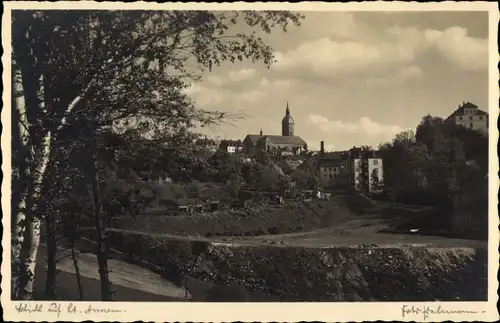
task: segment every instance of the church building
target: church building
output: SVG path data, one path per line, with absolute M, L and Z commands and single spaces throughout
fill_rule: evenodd
M 285 115 L 282 120 L 282 135 L 264 135 L 261 129 L 259 136 L 258 134 L 248 134 L 243 141 L 243 145 L 245 153 L 250 154 L 254 154 L 261 150 L 267 151 L 271 155 L 276 155 L 280 154 L 285 155 L 296 155 L 305 150 L 307 150 L 307 144 L 300 136 L 296 136 L 294 130 L 295 122 L 291 115 L 288 103 L 287 104 Z

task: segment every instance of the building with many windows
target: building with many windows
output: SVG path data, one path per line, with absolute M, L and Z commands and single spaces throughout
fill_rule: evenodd
M 460 105 L 458 109 L 453 112 L 446 120 L 460 126 L 486 133 L 488 132 L 489 125 L 488 120 L 488 113 L 480 109 L 472 103 L 468 102 Z
M 318 180 L 324 184 L 331 186 L 342 185 L 346 187 L 352 185 L 352 167 L 349 166 L 353 163 L 348 151 L 340 152 L 325 152 L 324 147 L 324 141 L 321 141 L 321 146 L 317 161 Z
M 377 152 L 365 147 L 354 147 L 348 151 L 334 152 L 325 153 L 324 148 L 324 142 L 322 141 L 317 163 L 318 178 L 324 184 L 329 186 L 348 187 L 353 187 L 355 190 L 370 193 L 380 192 L 383 188 L 384 173 L 383 170 L 383 160 L 377 154 Z
M 340 178 L 342 173 L 349 169 L 348 166 L 349 161 L 347 157 L 339 152 L 335 152 L 324 154 L 318 161 L 318 175 L 320 181 L 324 183 L 334 182 L 336 180 Z
M 350 155 L 353 159 L 354 185 L 355 190 L 373 193 L 381 191 L 383 187 L 384 174 L 383 169 L 383 159 L 378 156 L 377 152 L 361 148 L 354 148 L 350 150 Z

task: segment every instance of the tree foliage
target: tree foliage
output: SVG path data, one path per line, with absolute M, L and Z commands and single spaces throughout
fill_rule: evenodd
M 473 185 L 470 180 L 465 178 L 472 172 L 479 177 L 483 177 L 488 171 L 487 163 L 488 155 L 488 137 L 481 133 L 445 122 L 440 118 L 426 115 L 418 126 L 415 135 L 411 132 L 399 133 L 392 142 L 379 146 L 384 162 L 385 191 L 393 198 L 403 200 L 407 202 L 441 204 L 452 198 L 464 186 Z M 471 162 L 479 166 L 474 169 L 466 165 Z
M 289 24 L 298 25 L 303 17 L 292 12 L 272 11 L 211 12 L 205 11 L 59 11 L 13 11 L 12 57 L 13 61 L 13 140 L 12 144 L 13 166 L 13 252 L 13 281 L 18 281 L 15 277 L 26 277 L 12 288 L 14 297 L 30 299 L 33 291 L 34 269 L 40 233 L 39 224 L 41 219 L 57 216 L 74 217 L 63 205 L 70 205 L 78 187 L 82 200 L 88 194 L 87 185 L 92 182 L 102 205 L 102 216 L 135 212 L 142 202 L 135 189 L 128 189 L 128 182 L 144 176 L 148 178 L 165 170 L 160 166 L 169 156 L 155 154 L 154 144 L 162 144 L 174 152 L 188 142 L 196 125 L 220 124 L 232 115 L 199 110 L 183 90 L 206 72 L 225 61 L 249 60 L 262 62 L 268 67 L 273 61 L 273 50 L 257 34 L 258 29 L 268 33 L 277 28 L 285 30 Z M 58 162 L 58 146 L 68 150 L 59 155 L 70 158 L 71 167 L 63 169 Z M 75 181 L 76 174 L 82 178 L 60 191 L 48 181 Z M 249 33 L 235 33 L 233 27 L 242 22 L 249 27 Z M 48 196 L 59 196 L 60 200 L 49 201 L 40 195 L 42 191 Z M 96 170 L 88 166 L 96 164 Z M 65 146 L 68 141 L 75 145 Z

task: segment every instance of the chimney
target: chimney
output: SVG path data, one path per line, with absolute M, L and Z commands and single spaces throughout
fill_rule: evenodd
M 260 136 L 263 136 L 263 132 L 261 128 L 260 132 Z
M 320 150 L 321 154 L 324 154 L 324 141 L 321 141 L 320 144 Z

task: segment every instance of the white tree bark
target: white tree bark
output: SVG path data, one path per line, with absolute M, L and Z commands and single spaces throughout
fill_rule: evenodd
M 34 290 L 35 281 L 35 277 L 36 259 L 39 246 L 40 242 L 40 230 L 41 222 L 38 217 L 31 217 L 26 223 L 26 233 L 25 240 L 26 256 L 24 257 L 22 265 L 23 267 L 25 277 L 21 292 L 20 298 L 26 300 L 32 299 Z
M 16 299 L 19 295 L 19 289 L 21 269 L 21 254 L 26 228 L 27 197 L 26 186 L 21 184 L 16 192 L 12 192 L 14 200 L 16 204 L 13 209 L 15 213 L 12 216 L 13 223 L 12 224 L 11 259 L 12 263 L 11 295 Z M 26 105 L 23 92 L 22 82 L 20 76 L 20 72 L 16 67 L 15 61 L 13 64 L 13 117 L 18 125 L 12 129 L 18 133 L 12 135 L 19 139 L 15 144 L 20 146 L 15 148 L 22 150 L 28 146 L 28 140 L 29 136 L 27 130 L 26 109 Z M 22 181 L 26 179 L 29 169 L 21 169 L 21 166 L 14 169 L 17 173 L 13 175 L 18 177 L 18 180 Z
M 34 283 L 35 278 L 36 260 L 40 242 L 41 214 L 36 214 L 32 208 L 31 213 L 27 218 L 24 246 L 27 249 L 21 263 L 25 277 L 24 283 L 22 287 L 21 294 L 21 299 L 31 299 L 33 295 L 35 282 Z M 51 141 L 51 132 L 48 131 L 43 141 L 43 151 L 40 165 L 33 180 L 33 188 L 32 192 L 28 192 L 31 196 L 33 202 L 31 207 L 34 207 L 36 202 L 40 201 L 42 179 L 45 173 L 49 161 L 52 142 Z
M 22 284 L 19 288 L 20 293 L 19 297 L 23 299 L 31 299 L 33 296 L 37 253 L 39 248 L 40 240 L 41 214 L 34 214 L 33 208 L 40 200 L 42 181 L 46 171 L 50 158 L 51 151 L 55 142 L 52 140 L 52 132 L 48 131 L 43 139 L 43 146 L 42 151 L 36 172 L 32 172 L 33 176 L 32 181 L 28 187 L 32 187 L 23 197 L 20 201 L 17 214 L 15 216 L 15 233 L 18 238 L 13 248 L 13 259 L 19 259 L 19 262 L 22 279 L 21 280 Z M 68 106 L 64 117 L 58 125 L 57 130 L 59 130 L 67 123 L 67 115 L 70 114 L 81 99 L 83 95 L 76 97 Z M 29 152 L 34 155 L 34 146 Z M 25 202 L 28 198 L 31 202 L 29 205 Z M 28 214 L 19 211 L 25 209 Z

